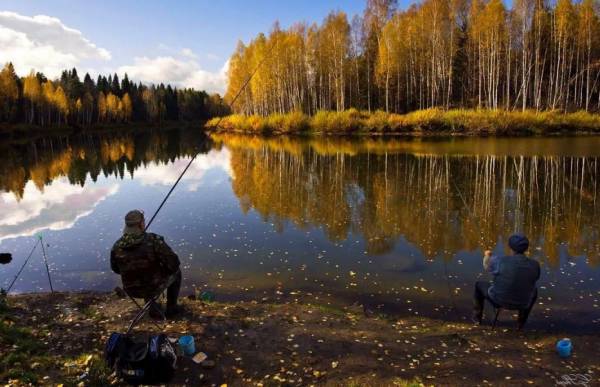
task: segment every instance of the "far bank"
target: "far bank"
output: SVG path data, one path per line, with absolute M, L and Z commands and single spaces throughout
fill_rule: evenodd
M 32 124 L 18 123 L 13 124 L 7 123 L 0 123 L 0 135 L 7 136 L 12 135 L 21 136 L 31 134 L 61 134 L 79 132 L 97 132 L 140 129 L 163 129 L 167 130 L 174 129 L 180 129 L 203 128 L 207 121 L 189 121 L 167 120 L 169 121 L 151 122 L 106 123 L 99 123 L 86 126 L 66 124 L 46 126 Z
M 600 132 L 600 115 L 583 111 L 568 113 L 553 111 L 538 112 L 534 111 L 474 110 L 455 109 L 444 110 L 434 108 L 402 114 L 388 113 L 381 111 L 369 112 L 352 109 L 340 112 L 330 111 L 320 111 L 313 116 L 298 112 L 265 116 L 252 115 L 248 116 L 236 114 L 221 118 L 213 118 L 204 125 L 209 131 L 270 134 L 307 134 L 340 135 L 354 134 L 365 135 L 466 135 L 477 136 L 538 135 L 594 133 Z

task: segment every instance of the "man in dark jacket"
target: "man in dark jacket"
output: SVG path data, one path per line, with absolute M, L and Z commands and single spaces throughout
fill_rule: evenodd
M 177 301 L 181 284 L 180 262 L 178 257 L 167 244 L 162 236 L 145 232 L 145 222 L 143 212 L 134 209 L 125 216 L 125 226 L 122 237 L 115 243 L 111 251 L 111 267 L 114 272 L 121 275 L 124 290 L 133 297 L 149 300 L 156 294 L 157 290 L 169 284 L 167 291 L 167 305 L 166 314 L 168 318 L 177 313 Z M 151 309 L 152 314 L 155 318 L 157 313 Z
M 494 278 L 493 282 L 483 281 L 477 281 L 475 285 L 473 321 L 481 324 L 485 298 L 489 300 L 495 305 L 509 309 L 519 311 L 519 328 L 523 327 L 537 298 L 536 282 L 540 277 L 540 267 L 538 262 L 523 255 L 530 245 L 527 238 L 519 233 L 509 237 L 509 245 L 515 255 L 502 257 L 492 256 L 491 251 L 487 251 L 483 260 L 484 269 L 493 274 Z

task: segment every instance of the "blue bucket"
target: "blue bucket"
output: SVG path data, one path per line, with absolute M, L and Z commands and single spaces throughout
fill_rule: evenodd
M 195 348 L 194 337 L 190 335 L 180 336 L 178 343 L 181 350 L 185 356 L 193 356 L 195 353 Z
M 556 345 L 556 348 L 558 353 L 561 358 L 566 358 L 570 356 L 571 354 L 572 348 L 572 344 L 570 339 L 566 338 L 563 339 L 558 341 Z

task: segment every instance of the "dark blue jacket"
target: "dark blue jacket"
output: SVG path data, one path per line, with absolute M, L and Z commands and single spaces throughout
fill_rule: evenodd
M 512 256 L 496 257 L 492 257 L 487 269 L 494 275 L 493 283 L 488 292 L 491 299 L 501 306 L 514 309 L 527 308 L 530 304 L 536 289 L 536 283 L 540 276 L 540 266 L 538 262 L 522 254 L 517 254 Z

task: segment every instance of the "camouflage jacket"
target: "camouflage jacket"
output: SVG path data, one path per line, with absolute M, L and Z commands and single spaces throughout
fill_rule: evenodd
M 142 233 L 140 234 L 124 234 L 114 245 L 111 251 L 111 267 L 114 272 L 121 275 L 124 289 L 133 297 L 146 298 L 153 296 L 164 284 L 167 278 L 179 270 L 180 262 L 178 257 L 167 244 L 162 236 L 151 233 Z

